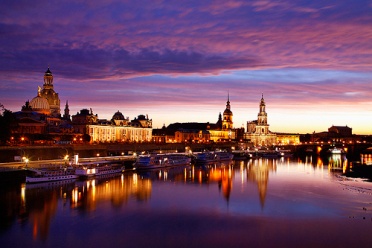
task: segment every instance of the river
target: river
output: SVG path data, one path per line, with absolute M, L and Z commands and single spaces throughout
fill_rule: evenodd
M 350 178 L 343 176 L 342 170 L 345 159 L 331 160 L 325 166 L 321 159 L 308 157 L 301 159 L 286 158 L 276 159 L 266 159 L 262 158 L 203 167 L 191 166 L 137 173 L 132 171 L 117 175 L 92 180 L 26 185 L 22 183 L 2 185 L 0 203 L 1 216 L 0 233 L 0 243 L 2 247 L 176 247 L 356 247 L 369 247 L 372 242 L 372 183 L 362 178 Z

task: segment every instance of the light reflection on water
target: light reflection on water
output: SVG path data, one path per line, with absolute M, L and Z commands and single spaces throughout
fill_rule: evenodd
M 155 241 L 162 247 L 180 246 L 177 240 L 183 241 L 186 247 L 204 245 L 202 246 L 223 247 L 227 245 L 238 245 L 240 241 L 230 238 L 248 228 L 252 234 L 240 237 L 244 240 L 265 246 L 270 246 L 279 240 L 284 245 L 292 234 L 277 231 L 284 225 L 292 224 L 288 227 L 292 232 L 309 239 L 313 238 L 310 232 L 315 225 L 319 232 L 325 228 L 341 229 L 353 225 L 353 232 L 361 233 L 372 228 L 372 184 L 359 179 L 349 180 L 341 176 L 347 161 L 345 157 L 338 156 L 329 158 L 326 166 L 319 158 L 307 157 L 302 160 L 278 159 L 261 159 L 209 165 L 204 167 L 193 166 L 143 172 L 129 172 L 119 175 L 83 181 L 73 181 L 16 186 L 2 189 L 1 210 L 2 216 L 0 239 L 1 243 L 14 246 L 54 246 L 77 247 L 83 245 L 93 247 L 111 244 L 124 244 L 128 247 L 148 246 Z M 271 233 L 271 241 L 256 239 L 253 234 L 261 236 L 265 233 L 264 229 L 273 229 L 277 234 Z M 355 240 L 349 232 L 350 242 L 356 242 L 362 245 L 372 240 L 368 235 Z M 224 238 L 219 236 L 221 232 L 230 235 Z M 251 230 L 253 222 L 256 228 Z

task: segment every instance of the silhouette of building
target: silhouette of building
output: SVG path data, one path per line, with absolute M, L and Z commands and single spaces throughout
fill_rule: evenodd
M 226 104 L 226 108 L 223 113 L 223 117 L 220 112 L 216 123 L 208 123 L 210 122 L 202 123 L 195 122 L 179 123 L 173 123 L 161 129 L 154 129 L 153 136 L 153 140 L 157 142 L 167 142 L 165 143 L 176 142 L 178 143 L 183 142 L 194 142 L 198 143 L 207 142 L 216 142 L 231 141 L 237 138 L 236 131 L 233 127 L 233 116 L 228 93 L 228 98 Z M 167 136 L 167 138 L 163 137 Z
M 328 127 L 328 132 L 334 134 L 334 136 L 347 137 L 353 136 L 352 135 L 352 128 L 351 128 L 347 126 L 336 126 L 332 125 L 329 129 Z
M 27 101 L 20 111 L 13 113 L 16 120 L 16 124 L 11 131 L 13 136 L 21 136 L 25 142 L 32 142 L 38 140 L 47 140 L 51 141 L 55 140 L 59 140 L 61 136 L 67 133 L 72 133 L 73 129 L 69 122 L 68 118 L 61 118 L 60 111 L 60 100 L 58 94 L 54 90 L 52 71 L 48 68 L 44 75 L 44 82 L 43 87 L 38 86 L 37 94 L 31 101 Z M 65 111 L 68 111 L 68 107 Z
M 140 115 L 131 121 L 123 116 L 119 111 L 115 113 L 111 120 L 99 120 L 97 114 L 93 114 L 92 109 L 83 109 L 75 115 L 71 116 L 68 101 L 66 101 L 63 115 L 61 118 L 60 102 L 59 95 L 55 92 L 53 82 L 53 75 L 49 67 L 44 75 L 44 82 L 43 87 L 38 86 L 37 94 L 31 101 L 27 101 L 20 111 L 14 113 L 16 124 L 11 131 L 13 136 L 17 136 L 22 137 L 23 142 L 31 143 L 38 141 L 48 140 L 48 142 L 58 142 L 67 143 L 76 141 L 107 142 L 130 141 L 142 142 L 143 141 L 151 141 L 152 135 L 152 120 L 148 116 Z M 18 138 L 13 137 L 13 140 Z M 86 137 L 90 135 L 93 137 Z

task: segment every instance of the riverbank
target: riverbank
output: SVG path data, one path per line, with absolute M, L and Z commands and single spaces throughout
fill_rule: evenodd
M 30 161 L 41 160 L 63 159 L 67 155 L 71 158 L 75 155 L 79 155 L 80 158 L 110 156 L 130 155 L 134 153 L 138 154 L 144 151 L 167 152 L 183 152 L 187 149 L 194 151 L 200 151 L 204 149 L 213 150 L 218 149 L 216 148 L 230 150 L 237 143 L 227 142 L 226 143 L 212 144 L 185 144 L 177 143 L 165 144 L 143 143 L 132 143 L 110 144 L 101 144 L 93 145 L 89 144 L 69 145 L 38 146 L 12 146 L 0 147 L 0 163 L 13 162 L 18 161 L 23 157 L 27 157 Z

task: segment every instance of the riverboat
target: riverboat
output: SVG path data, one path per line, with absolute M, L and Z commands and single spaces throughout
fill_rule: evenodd
M 123 166 L 119 164 L 103 163 L 87 163 L 83 164 L 80 164 L 78 168 L 76 168 L 75 173 L 79 178 L 85 178 L 101 176 L 111 174 L 120 173 L 124 170 Z
M 236 150 L 232 152 L 234 160 L 245 160 L 253 158 L 253 154 L 245 150 Z
M 229 161 L 233 159 L 234 155 L 231 153 L 223 151 L 205 151 L 207 152 L 196 153 L 196 164 L 203 164 L 216 163 L 225 161 Z
M 41 169 L 29 168 L 28 171 L 32 173 L 31 174 L 26 176 L 26 183 L 38 183 L 47 182 L 58 181 L 75 179 L 78 177 L 75 173 L 75 169 L 71 167 L 65 167 L 63 168 L 39 168 Z
M 341 148 L 334 147 L 330 149 L 327 151 L 327 152 L 331 154 L 341 154 L 345 153 L 343 149 Z
M 264 158 L 277 158 L 281 157 L 281 153 L 277 151 L 267 151 L 269 152 L 265 152 L 260 155 Z
M 134 164 L 134 169 L 138 170 L 149 169 L 154 169 L 161 168 L 178 166 L 185 165 L 190 165 L 191 161 L 191 157 L 190 157 L 185 154 L 173 153 L 168 153 L 170 154 L 164 153 L 166 154 L 159 154 L 141 155 L 139 156 Z

